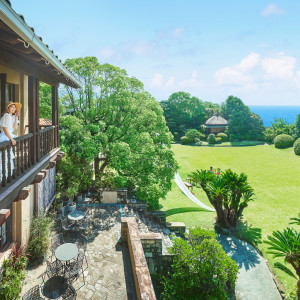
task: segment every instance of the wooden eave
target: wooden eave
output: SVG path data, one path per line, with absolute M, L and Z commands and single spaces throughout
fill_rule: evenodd
M 0 63 L 24 73 L 37 78 L 46 83 L 56 86 L 62 83 L 75 88 L 81 87 L 81 83 L 76 77 L 43 42 L 41 38 L 35 35 L 34 30 L 25 23 L 24 18 L 16 13 L 7 3 L 0 0 Z

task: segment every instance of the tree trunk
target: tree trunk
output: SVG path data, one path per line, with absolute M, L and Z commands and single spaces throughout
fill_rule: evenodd
M 217 223 L 218 223 L 223 227 L 228 228 L 232 227 L 230 223 L 228 221 L 227 217 L 227 213 L 228 213 L 226 209 L 223 209 L 221 204 L 219 203 L 218 202 L 220 201 L 217 201 L 217 205 L 216 203 L 215 207 L 217 215 Z
M 97 157 L 95 157 L 94 162 L 94 168 L 95 178 L 98 179 L 99 177 L 99 172 L 100 174 L 99 169 L 100 163 L 100 159 L 97 155 Z

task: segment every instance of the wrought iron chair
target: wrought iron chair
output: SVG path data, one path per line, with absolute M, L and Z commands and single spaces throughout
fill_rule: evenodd
M 63 275 L 63 264 L 58 260 L 56 260 L 52 262 L 49 261 L 45 254 L 44 255 L 44 261 L 46 261 L 47 267 L 45 273 L 48 277 L 48 278 L 52 278 L 54 276 L 59 275 Z M 43 281 L 45 281 L 44 278 L 43 276 Z
M 85 252 L 79 251 L 77 258 L 77 260 L 65 266 L 65 271 L 64 276 L 69 280 L 67 281 L 72 282 L 75 280 L 80 276 L 80 272 L 82 272 L 84 284 L 85 284 L 85 281 L 83 269 L 83 261 L 85 256 L 84 253 Z
M 76 292 L 75 288 L 70 284 L 69 285 L 68 283 L 67 288 L 65 292 L 62 297 L 62 299 L 73 300 L 73 299 L 75 300 L 77 295 Z
M 56 234 L 55 236 L 51 237 L 51 249 L 53 254 L 53 256 L 55 251 L 58 247 L 59 246 L 64 243 L 64 241 L 63 234 Z
M 69 224 L 67 220 L 67 218 L 63 219 L 61 221 L 62 228 L 63 230 L 68 232 L 69 231 L 73 230 L 74 225 L 73 224 Z
M 79 254 L 81 252 L 83 252 L 87 267 L 88 267 L 88 264 L 87 259 L 85 254 L 87 247 L 88 240 L 87 239 L 84 235 L 80 234 L 77 238 L 76 242 L 75 242 L 79 250 Z
M 89 228 L 89 225 L 90 223 L 88 218 L 85 218 L 83 219 L 79 222 L 78 222 L 77 226 L 79 229 L 84 231 Z
M 22 298 L 22 300 L 39 300 L 44 299 L 41 296 L 40 292 L 40 288 L 38 284 L 37 286 L 36 286 L 32 288 L 28 291 L 26 292 Z

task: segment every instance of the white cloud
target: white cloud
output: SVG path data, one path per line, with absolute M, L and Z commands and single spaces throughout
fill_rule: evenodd
M 235 67 L 243 72 L 246 72 L 251 70 L 256 66 L 257 66 L 260 60 L 260 55 L 256 53 L 251 53 L 241 61 L 239 65 L 238 65 Z
M 100 49 L 97 54 L 98 54 L 101 60 L 107 60 L 112 58 L 116 53 L 116 52 L 113 48 L 109 47 L 105 47 L 105 48 Z
M 177 28 L 174 29 L 172 33 L 173 36 L 178 39 L 181 40 L 184 38 L 183 31 L 184 33 L 184 29 L 182 28 L 177 27 Z
M 166 83 L 165 84 L 165 89 L 169 89 L 169 88 L 173 87 L 173 86 L 175 82 L 175 77 L 169 77 Z
M 159 73 L 155 73 L 153 79 L 152 77 L 151 86 L 157 88 L 158 88 L 162 87 L 163 83 L 163 76 Z
M 204 86 L 203 82 L 197 79 L 198 74 L 197 70 L 194 70 L 192 73 L 192 74 L 191 78 L 190 78 L 183 80 L 179 83 L 179 87 L 182 88 L 199 88 Z
M 282 9 L 277 7 L 276 4 L 271 4 L 269 5 L 262 10 L 260 14 L 265 17 L 267 17 L 271 15 L 286 15 L 286 14 L 285 10 Z
M 246 57 L 238 64 L 230 67 L 226 67 L 219 70 L 215 73 L 215 78 L 218 84 L 223 85 L 221 84 L 238 85 L 248 84 L 254 80 L 254 77 L 249 73 L 259 64 L 260 60 L 260 55 L 256 53 L 251 53 Z
M 268 57 L 263 59 L 262 62 L 262 67 L 263 69 L 266 73 L 269 78 L 278 78 L 284 80 L 288 80 L 294 77 L 294 72 L 296 64 L 296 60 L 294 57 L 286 56 L 282 53 L 280 53 L 275 57 Z
M 132 42 L 131 42 L 125 45 L 122 51 L 123 52 L 126 54 L 140 56 L 148 56 L 153 54 L 155 46 L 154 43 L 144 40 L 138 40 L 140 41 Z

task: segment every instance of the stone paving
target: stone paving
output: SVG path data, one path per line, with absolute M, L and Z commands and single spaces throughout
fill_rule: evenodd
M 127 247 L 119 243 L 121 227 L 120 223 L 121 219 L 120 206 L 101 206 L 92 207 L 91 225 L 88 231 L 89 241 L 87 246 L 86 255 L 88 263 L 88 267 L 84 264 L 85 285 L 82 274 L 73 284 L 77 292 L 77 299 L 107 299 L 111 300 L 136 299 L 134 288 L 133 278 L 131 272 L 129 255 Z M 22 293 L 24 293 L 32 287 L 38 284 L 43 285 L 42 276 L 46 269 L 45 262 L 36 267 L 32 266 L 29 270 L 23 288 Z M 73 238 L 65 236 L 65 241 Z

